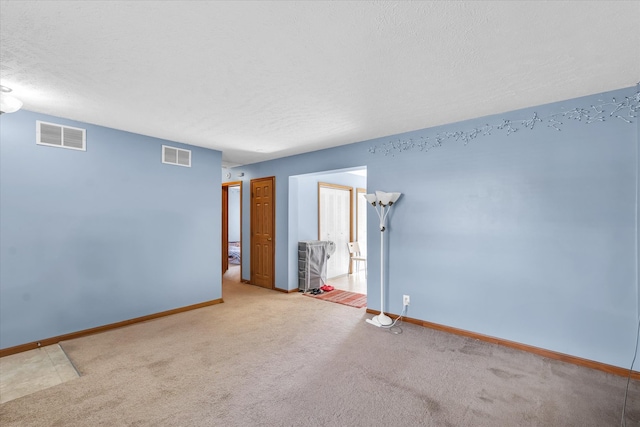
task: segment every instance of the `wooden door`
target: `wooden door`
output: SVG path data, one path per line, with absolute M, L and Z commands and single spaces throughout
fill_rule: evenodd
M 269 177 L 251 180 L 251 204 L 250 208 L 251 214 L 251 246 L 250 257 L 251 271 L 250 275 L 252 284 L 270 289 L 274 289 L 275 253 L 275 177 Z

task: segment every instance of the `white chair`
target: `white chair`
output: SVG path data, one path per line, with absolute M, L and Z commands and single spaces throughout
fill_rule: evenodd
M 366 257 L 361 255 L 359 244 L 358 242 L 349 242 L 348 245 L 350 255 L 349 270 L 348 274 L 352 274 L 353 270 L 352 267 L 354 261 L 356 264 L 356 272 L 359 272 L 359 263 L 364 261 L 365 267 L 365 277 L 366 275 Z

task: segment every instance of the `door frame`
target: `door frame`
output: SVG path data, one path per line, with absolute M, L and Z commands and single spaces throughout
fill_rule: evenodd
M 242 232 L 242 219 L 243 181 L 235 181 L 231 182 L 222 183 L 222 231 L 221 235 L 222 257 L 222 275 L 228 270 L 228 238 L 229 214 L 228 193 L 229 187 L 239 187 L 240 191 L 239 200 L 240 198 L 240 213 L 239 211 L 240 219 L 240 251 L 241 255 L 240 272 L 240 280 L 242 280 L 242 243 L 243 239 Z
M 360 200 L 360 196 L 366 194 L 366 190 L 367 189 L 358 187 L 356 190 L 355 206 L 356 210 L 355 221 L 355 241 L 359 241 L 361 237 L 359 231 L 359 215 L 360 217 L 359 205 L 358 201 Z M 366 209 L 365 211 L 365 216 L 366 214 Z M 366 225 L 365 227 L 365 232 L 366 230 Z
M 270 282 L 270 287 L 264 287 L 267 289 L 275 289 L 275 278 L 276 272 L 275 268 L 276 236 L 276 179 L 274 175 L 269 177 L 256 178 L 250 180 L 250 247 L 250 283 L 254 285 L 254 276 L 255 272 L 254 267 L 254 261 L 256 257 L 254 253 L 254 231 L 256 226 L 255 221 L 255 211 L 254 204 L 253 183 L 261 181 L 270 181 L 272 190 L 271 211 L 272 249 L 269 259 L 272 275 Z

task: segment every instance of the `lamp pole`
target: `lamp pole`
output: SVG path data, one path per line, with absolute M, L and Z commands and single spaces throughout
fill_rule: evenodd
M 388 193 L 378 191 L 374 194 L 365 194 L 364 196 L 367 200 L 374 208 L 379 218 L 379 223 L 381 239 L 380 264 L 381 269 L 380 286 L 381 301 L 380 302 L 381 306 L 380 314 L 370 319 L 366 319 L 367 323 L 380 327 L 389 327 L 393 322 L 391 318 L 384 313 L 384 232 L 386 229 L 386 219 L 391 207 L 400 197 L 401 193 Z
M 391 325 L 392 319 L 384 313 L 384 282 L 385 278 L 384 273 L 384 235 L 386 219 L 385 206 L 381 206 L 379 214 L 380 220 L 380 228 L 381 250 L 380 256 L 381 274 L 381 313 L 376 317 L 381 326 L 386 326 Z

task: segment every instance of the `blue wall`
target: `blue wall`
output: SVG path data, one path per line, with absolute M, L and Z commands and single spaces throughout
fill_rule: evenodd
M 220 244 L 221 152 L 214 151 L 25 111 L 0 116 L 0 346 L 4 348 L 206 301 L 221 298 Z M 87 152 L 35 145 L 36 119 L 87 129 Z M 192 167 L 188 168 L 160 163 L 162 143 L 192 150 Z
M 403 195 L 390 214 L 389 233 L 385 233 L 388 252 L 386 305 L 391 313 L 400 313 L 403 293 L 412 296 L 408 316 L 627 368 L 632 360 L 640 308 L 637 278 L 637 220 L 638 126 L 613 117 L 589 124 L 565 118 L 561 131 L 539 122 L 534 130 L 523 129 L 511 134 L 496 128 L 505 120 L 527 120 L 536 113 L 542 117 L 580 107 L 587 109 L 603 102 L 635 96 L 635 87 L 620 90 L 532 108 L 241 167 L 233 172 L 245 172 L 244 181 L 266 176 L 276 176 L 276 287 L 292 289 L 296 286 L 294 241 L 290 239 L 289 217 L 298 215 L 289 211 L 289 176 L 366 165 L 369 190 L 400 191 Z M 426 151 L 413 150 L 370 153 L 370 147 L 428 137 L 431 144 L 440 135 L 481 128 L 486 124 L 493 124 L 493 131 L 466 144 L 451 138 L 439 147 Z M 368 307 L 379 308 L 379 259 L 369 259 Z M 376 221 L 368 221 L 368 252 L 374 253 L 381 243 Z M 243 199 L 245 235 L 249 235 L 249 193 Z M 245 243 L 245 271 L 248 276 L 248 239 Z

